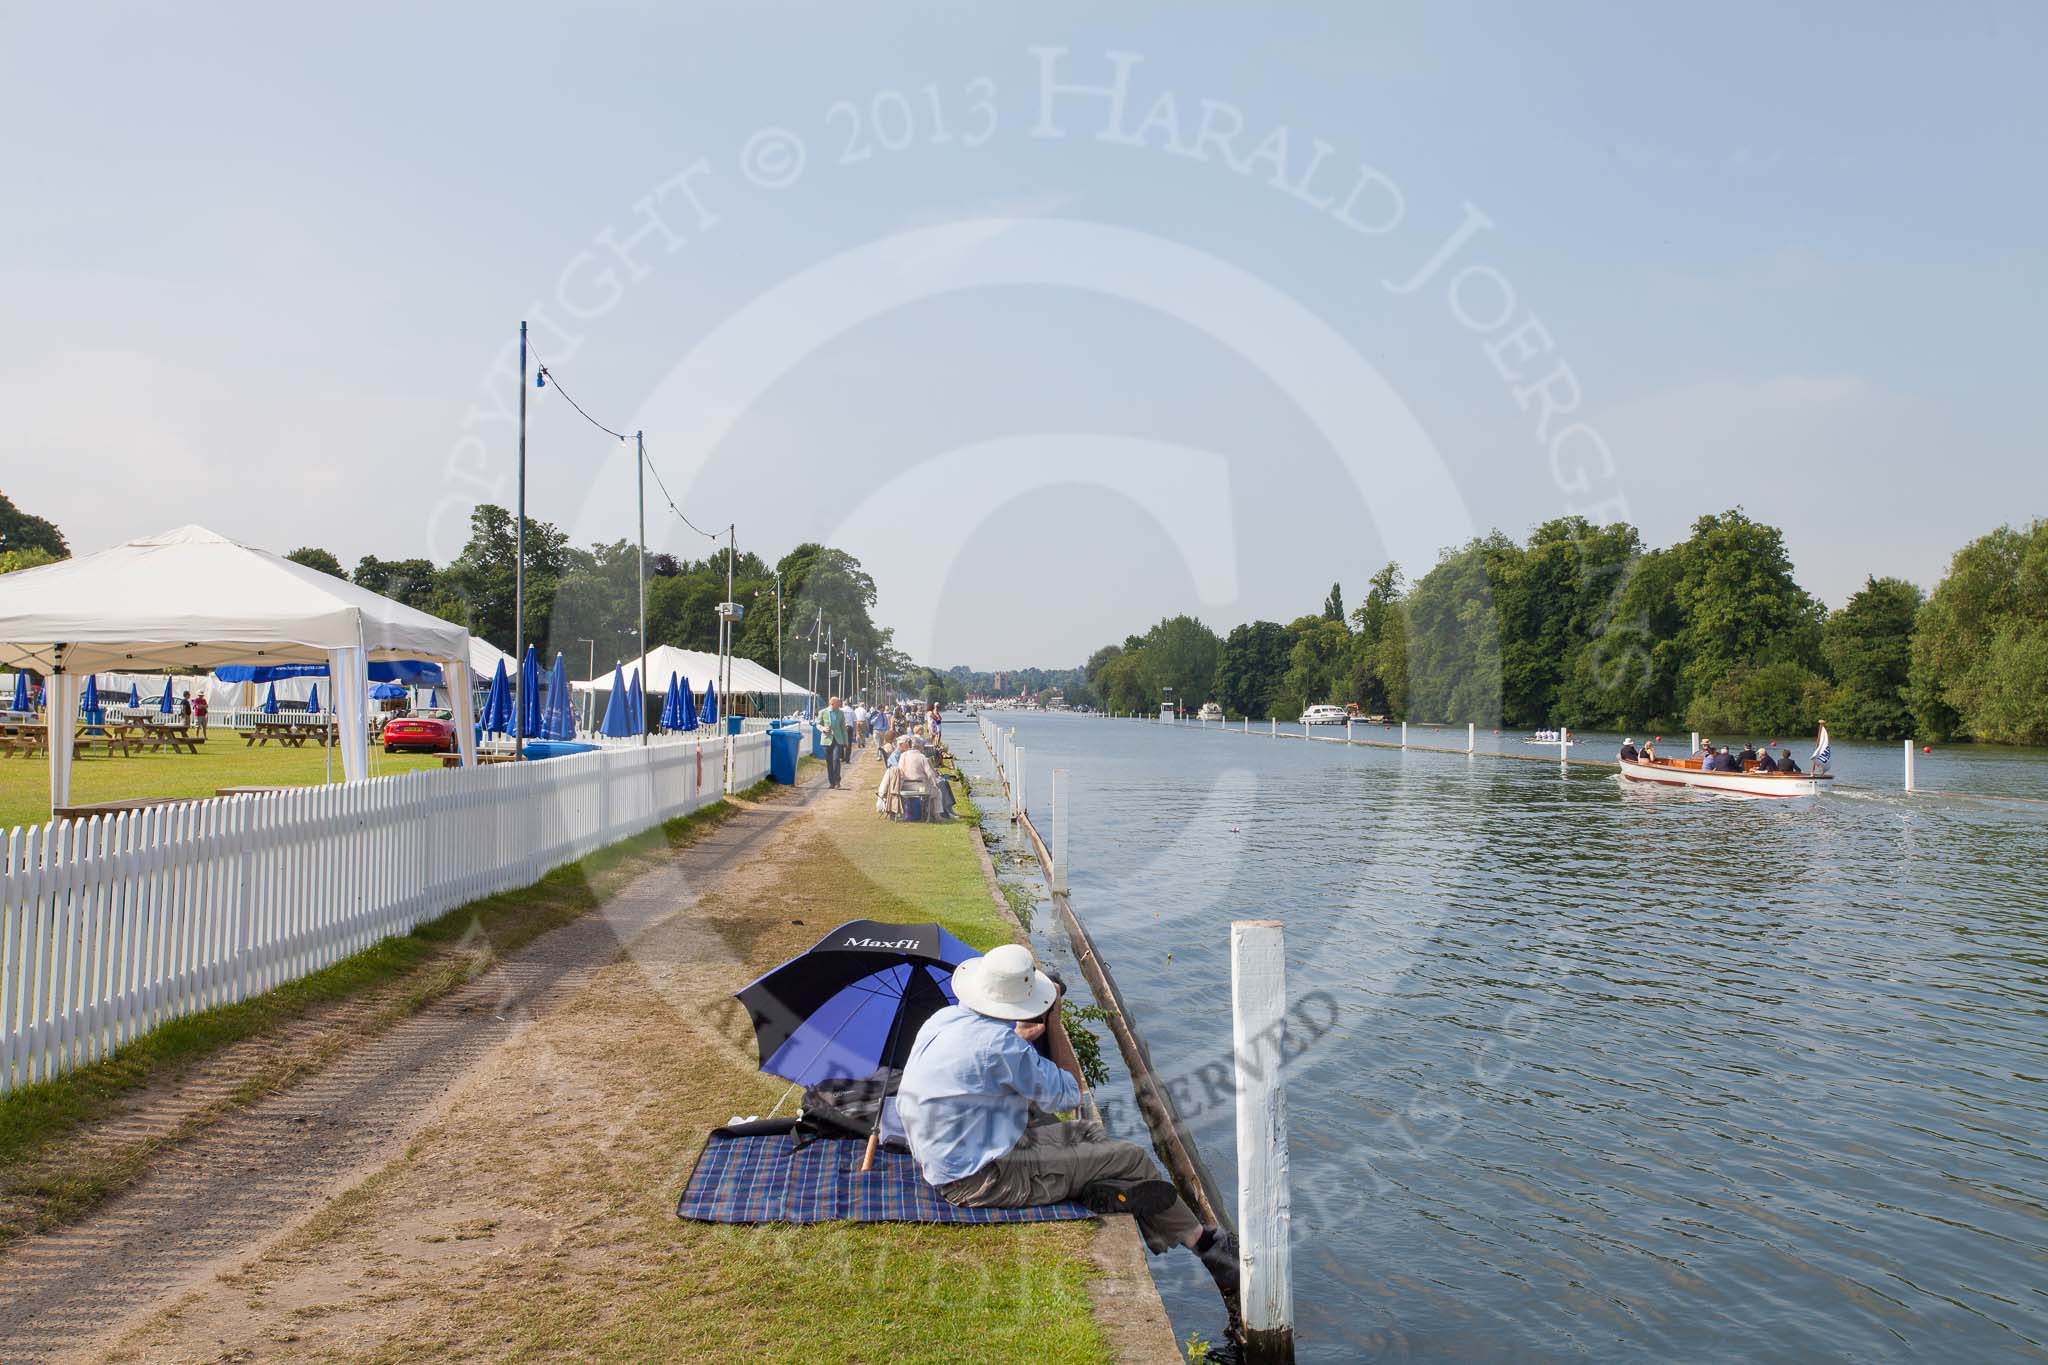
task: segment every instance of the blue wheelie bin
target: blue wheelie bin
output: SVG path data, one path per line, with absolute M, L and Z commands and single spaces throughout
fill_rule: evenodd
M 769 731 L 770 753 L 770 777 L 773 782 L 784 785 L 795 785 L 802 739 L 801 732 L 794 728 L 784 727 Z

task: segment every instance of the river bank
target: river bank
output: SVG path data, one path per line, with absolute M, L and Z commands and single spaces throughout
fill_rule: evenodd
M 65 1231 L 16 1244 L 4 1260 L 10 1289 L 0 1308 L 10 1359 L 70 1354 L 148 1361 L 287 1356 L 401 1361 L 454 1358 L 1041 1360 L 1175 1359 L 1155 1293 L 1103 1237 L 1119 1222 L 928 1228 L 899 1224 L 745 1228 L 679 1223 L 672 1206 L 707 1130 L 736 1114 L 767 1113 L 784 1087 L 757 1072 L 746 1019 L 730 1006 L 729 992 L 849 917 L 937 921 L 978 948 L 1008 939 L 968 821 L 942 826 L 884 824 L 872 813 L 870 757 L 840 793 L 815 782 L 740 809 L 729 821 L 364 1049 L 346 1053 L 183 1146 L 131 1190 Z

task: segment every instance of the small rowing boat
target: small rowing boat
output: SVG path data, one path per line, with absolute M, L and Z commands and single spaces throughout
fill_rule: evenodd
M 1746 771 L 1701 771 L 1699 758 L 1661 759 L 1652 762 L 1623 759 L 1618 761 L 1623 779 L 1654 784 L 1692 787 L 1718 792 L 1781 798 L 1813 796 L 1827 790 L 1833 774 L 1804 772 L 1794 773 Z

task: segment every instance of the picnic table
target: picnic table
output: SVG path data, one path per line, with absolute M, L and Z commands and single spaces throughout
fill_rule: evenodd
M 47 727 L 40 722 L 23 721 L 0 724 L 0 758 L 19 752 L 30 757 L 47 750 Z
M 310 740 L 326 745 L 331 742 L 332 728 L 326 721 L 267 720 L 256 722 L 242 732 L 245 745 L 253 747 L 273 741 L 289 747 L 302 747 Z
M 138 723 L 128 737 L 131 744 L 144 745 L 154 750 L 169 748 L 174 752 L 187 752 L 197 756 L 200 744 L 205 743 L 205 735 L 195 733 L 193 726 L 188 722 L 145 721 Z
M 152 797 L 148 798 L 129 798 L 102 802 L 72 805 L 53 808 L 52 818 L 61 821 L 89 819 L 94 816 L 111 816 L 153 807 L 188 803 L 203 798 L 179 797 Z

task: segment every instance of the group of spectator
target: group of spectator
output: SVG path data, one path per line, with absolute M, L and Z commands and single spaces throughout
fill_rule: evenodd
M 941 711 L 935 703 L 921 709 L 905 703 L 892 707 L 847 706 L 835 695 L 817 718 L 826 759 L 829 788 L 842 789 L 845 765 L 851 762 L 855 749 L 872 739 L 885 767 L 877 791 L 877 812 L 900 818 L 911 812 L 928 819 L 952 819 L 956 801 L 950 782 L 941 769 L 944 758 Z

